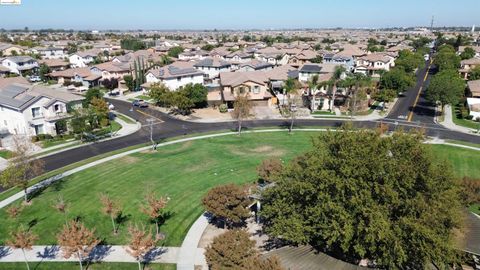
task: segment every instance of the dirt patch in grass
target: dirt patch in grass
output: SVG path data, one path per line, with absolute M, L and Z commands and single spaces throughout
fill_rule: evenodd
M 119 159 L 120 164 L 121 163 L 126 164 L 133 164 L 138 162 L 141 160 L 137 157 L 131 156 L 126 156 Z
M 259 146 L 255 148 L 249 149 L 251 148 L 243 148 L 232 146 L 234 147 L 229 147 L 229 149 L 232 154 L 239 155 L 252 155 L 259 154 L 263 155 L 276 157 L 281 156 L 285 154 L 285 151 L 281 149 L 272 147 L 273 146 L 267 145 L 262 145 L 264 146 Z

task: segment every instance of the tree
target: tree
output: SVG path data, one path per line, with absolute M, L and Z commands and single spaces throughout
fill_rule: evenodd
M 167 204 L 169 199 L 167 198 L 161 197 L 157 197 L 155 193 L 151 192 L 152 193 L 148 193 L 145 197 L 146 204 L 142 206 L 141 207 L 141 211 L 148 216 L 151 220 L 155 222 L 156 228 L 156 235 L 158 236 L 160 235 L 159 228 L 159 222 L 162 218 L 164 214 L 164 210 Z
M 98 126 L 99 123 L 103 123 L 104 122 L 101 122 L 106 120 L 106 124 L 104 126 L 109 123 L 108 122 L 108 115 L 109 109 L 105 99 L 101 98 L 93 97 L 93 98 L 90 103 L 90 107 L 89 108 L 91 112 L 90 115 L 95 117 L 95 121 L 94 126 Z
M 65 225 L 68 225 L 67 212 L 68 206 L 66 202 L 65 201 L 62 196 L 59 196 L 56 200 L 53 205 L 53 209 L 54 208 L 60 213 L 64 215 L 65 223 Z
M 11 233 L 11 239 L 6 242 L 7 245 L 14 249 L 21 249 L 23 254 L 26 265 L 28 270 L 30 269 L 28 261 L 25 252 L 25 250 L 31 250 L 34 243 L 38 238 L 39 237 L 28 230 L 23 228 L 24 227 L 20 227 L 20 229 Z
M 189 98 L 194 105 L 195 108 L 201 108 L 206 107 L 207 103 L 207 100 L 208 88 L 201 84 L 192 84 L 190 83 L 178 89 L 178 92 L 182 92 L 182 94 Z
M 378 91 L 371 97 L 380 102 L 391 102 L 397 97 L 397 93 L 395 90 L 389 89 L 382 89 Z
M 247 209 L 249 202 L 246 191 L 243 187 L 233 184 L 227 184 L 212 188 L 204 197 L 202 201 L 206 211 L 207 211 L 217 218 L 221 220 L 230 228 L 236 225 L 243 225 L 244 221 L 250 216 L 249 210 Z
M 75 220 L 71 220 L 68 224 L 63 226 L 63 228 L 57 236 L 57 241 L 59 246 L 62 251 L 65 258 L 67 259 L 73 256 L 77 257 L 79 261 L 80 266 L 80 270 L 83 270 L 83 261 L 88 255 L 91 251 L 99 242 L 95 235 L 95 229 L 90 230 L 84 226 L 81 222 Z
M 476 53 L 476 51 L 470 47 L 466 47 L 462 53 L 461 52 L 460 56 L 462 60 L 468 59 L 472 59 L 471 58 L 475 57 Z
M 173 100 L 173 94 L 168 87 L 161 83 L 157 84 L 153 84 L 150 88 L 148 92 L 148 96 L 153 99 L 156 105 L 169 108 L 168 107 L 172 106 Z
M 144 227 L 140 228 L 137 226 L 129 225 L 128 231 L 130 236 L 130 240 L 126 251 L 137 260 L 139 270 L 142 270 L 141 264 L 146 254 L 152 250 L 155 246 L 156 242 L 157 242 L 161 239 L 157 237 L 152 237 L 152 233 L 150 231 L 146 231 Z
M 121 207 L 120 209 L 119 203 L 113 200 L 106 194 L 100 194 L 100 199 L 102 206 L 103 206 L 102 211 L 105 215 L 108 215 L 111 219 L 112 224 L 113 228 L 113 234 L 117 234 L 117 228 L 115 222 L 115 221 L 121 212 Z
M 270 158 L 272 159 L 267 159 L 263 160 L 261 164 L 257 167 L 257 173 L 259 177 L 262 181 L 271 182 L 273 181 L 273 176 L 277 174 L 282 171 L 283 167 L 281 160 L 274 158 Z
M 257 252 L 255 248 L 255 241 L 249 239 L 249 235 L 245 230 L 230 230 L 219 236 L 215 237 L 211 245 L 206 248 L 205 253 L 206 260 L 209 267 L 209 269 L 215 270 L 228 269 L 246 269 L 248 264 L 257 257 Z
M 418 69 L 422 68 L 425 64 L 424 58 L 422 54 L 418 53 L 414 53 L 409 50 L 401 50 L 399 53 L 399 57 L 395 60 L 395 64 L 397 67 L 400 66 L 408 73 L 412 73 L 414 70 L 418 68 Z
M 454 48 L 448 45 L 444 45 L 439 48 L 439 49 L 437 54 L 434 59 L 434 64 L 438 67 L 440 71 L 447 69 L 458 69 L 460 66 L 461 58 L 456 53 Z
M 209 269 L 215 270 L 220 269 L 245 270 L 255 270 L 259 269 L 266 270 L 283 270 L 278 259 L 276 257 L 272 257 L 265 259 L 260 258 L 260 255 L 258 251 L 255 247 L 255 241 L 249 239 L 249 235 L 246 231 L 237 229 L 228 231 L 214 238 L 213 242 L 205 249 L 205 255 Z
M 23 209 L 23 207 L 19 206 L 11 205 L 13 206 L 8 207 L 6 210 L 8 216 L 13 219 L 16 219 L 19 214 L 20 214 Z
M 14 147 L 7 167 L 0 175 L 0 183 L 5 186 L 9 187 L 12 186 L 16 186 L 20 188 L 24 191 L 24 202 L 28 203 L 28 195 L 27 191 L 29 180 L 39 175 L 43 172 L 44 162 L 40 159 L 31 156 L 31 144 L 26 137 L 13 136 Z
M 396 91 L 397 93 L 404 92 L 415 85 L 415 80 L 413 75 L 407 73 L 404 69 L 400 67 L 396 67 L 387 72 L 381 77 L 380 82 L 380 87 L 383 89 L 391 89 Z
M 445 105 L 448 104 L 456 105 L 460 100 L 463 96 L 465 91 L 465 82 L 460 77 L 456 70 L 447 70 L 449 69 L 441 71 L 432 78 L 430 83 L 425 93 L 427 100 L 434 103 L 440 102 L 442 108 L 442 112 Z
M 86 92 L 84 101 L 83 102 L 83 106 L 84 108 L 88 108 L 90 106 L 91 102 L 94 98 L 101 99 L 103 98 L 103 96 L 100 90 L 100 88 L 96 87 L 92 88 L 91 88 Z
M 201 49 L 207 51 L 212 51 L 215 47 L 216 46 L 209 44 L 207 44 L 203 46 L 202 45 Z
M 453 229 L 460 225 L 458 219 L 461 211 L 458 194 L 458 184 L 454 179 L 451 166 L 433 156 L 428 145 L 423 144 L 423 136 L 416 133 L 396 133 L 386 138 L 376 131 L 364 130 L 354 131 L 345 128 L 342 132 L 326 132 L 315 139 L 312 150 L 294 159 L 276 179 L 276 185 L 263 192 L 263 209 L 260 214 L 264 219 L 264 228 L 267 233 L 295 244 L 309 244 L 330 254 L 336 254 L 348 261 L 358 261 L 365 258 L 376 262 L 380 268 L 393 269 L 422 269 L 428 264 L 433 263 L 444 267 L 454 259 L 455 253 L 452 242 Z
M 40 65 L 39 70 L 39 75 L 42 81 L 46 81 L 47 80 L 46 75 L 50 73 L 51 71 L 49 66 L 43 63 L 43 64 Z
M 133 77 L 134 76 L 128 75 L 124 75 L 123 80 L 124 80 L 127 87 L 129 91 L 133 91 L 135 88 L 135 83 Z
M 237 120 L 238 124 L 238 135 L 242 134 L 241 133 L 242 125 L 243 120 L 249 117 L 250 115 L 250 111 L 252 107 L 252 105 L 249 100 L 249 93 L 245 94 L 237 93 L 234 103 L 234 108 L 232 113 L 232 117 Z
M 330 85 L 331 83 L 333 86 L 332 90 L 332 94 L 330 102 L 330 111 L 333 111 L 334 102 L 337 89 L 339 83 L 342 79 L 342 75 L 343 77 L 347 69 L 343 66 L 336 66 L 334 70 L 334 73 L 331 79 Z
M 477 66 L 471 70 L 469 74 L 469 79 L 472 80 L 479 80 L 480 78 L 480 66 Z
M 175 46 L 175 47 L 170 48 L 167 53 L 169 57 L 178 58 L 179 54 L 180 54 L 184 51 L 183 47 L 179 46 Z
M 185 115 L 187 115 L 191 113 L 191 109 L 195 106 L 194 102 L 185 95 L 185 93 L 176 91 L 178 92 L 173 92 L 172 96 L 172 104 L 180 114 Z
M 475 179 L 467 177 L 463 177 L 461 184 L 462 190 L 461 194 L 464 205 L 468 207 L 469 206 L 473 204 L 478 203 L 480 202 L 480 183 L 479 179 Z

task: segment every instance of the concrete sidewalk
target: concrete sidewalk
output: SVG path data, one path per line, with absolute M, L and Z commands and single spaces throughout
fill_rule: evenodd
M 461 126 L 457 125 L 453 122 L 453 118 L 451 105 L 445 105 L 444 110 L 444 118 L 443 122 L 437 122 L 441 125 L 451 130 L 452 130 L 469 134 L 476 135 L 480 135 L 480 134 L 477 133 L 477 129 L 474 129 Z
M 208 218 L 205 213 L 200 216 L 190 228 L 183 242 L 178 255 L 177 270 L 195 270 L 195 265 L 202 266 L 202 269 L 208 269 L 204 255 L 204 249 L 200 248 L 197 248 L 201 238 L 209 222 Z
M 126 246 L 121 246 L 115 245 L 111 246 L 107 245 L 100 245 L 95 247 L 89 255 L 88 260 L 96 262 L 98 261 L 107 262 L 127 262 L 134 263 L 137 261 L 125 250 Z M 65 259 L 59 246 L 53 245 L 49 246 L 39 245 L 37 246 L 33 246 L 33 250 L 25 250 L 25 254 L 29 262 L 38 262 L 42 261 L 59 262 L 78 262 L 77 258 L 73 256 L 68 259 Z M 180 247 L 157 247 L 148 253 L 145 259 L 145 261 L 157 263 L 167 263 L 172 264 L 177 263 L 177 259 Z M 25 260 L 21 249 L 12 249 L 6 246 L 0 246 L 0 262 L 22 262 Z

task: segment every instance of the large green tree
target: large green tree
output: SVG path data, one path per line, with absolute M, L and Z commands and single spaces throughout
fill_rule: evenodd
M 348 261 L 357 262 L 361 259 L 372 259 L 380 266 L 390 269 L 421 269 L 430 262 L 444 267 L 455 259 L 455 253 L 452 244 L 452 230 L 457 227 L 460 209 L 457 185 L 450 165 L 434 157 L 428 145 L 423 144 L 421 135 L 396 133 L 386 138 L 377 132 L 366 130 L 354 131 L 346 129 L 341 132 L 326 132 L 316 138 L 311 151 L 294 159 L 276 179 L 276 185 L 263 192 L 263 204 L 261 215 L 264 219 L 264 230 L 272 236 L 297 244 L 309 244 L 331 254 L 337 255 Z
M 169 57 L 178 58 L 179 54 L 183 52 L 185 50 L 180 46 L 175 46 L 177 47 L 173 47 L 168 50 L 168 55 Z
M 407 90 L 411 87 L 415 85 L 415 81 L 414 76 L 408 73 L 401 67 L 396 67 L 387 72 L 381 77 L 380 82 L 380 87 L 383 89 L 391 89 L 397 91 L 397 93 L 403 92 Z
M 399 52 L 399 56 L 395 61 L 396 66 L 402 66 L 407 73 L 412 73 L 415 69 L 424 67 L 425 63 L 423 55 L 420 53 L 416 53 L 412 52 L 409 50 L 403 50 Z
M 462 53 L 461 52 L 460 56 L 462 60 L 469 59 L 473 58 L 474 57 L 476 53 L 475 50 L 470 47 L 466 47 Z
M 201 84 L 187 84 L 179 89 L 178 91 L 182 92 L 182 94 L 186 96 L 193 103 L 195 108 L 199 108 L 206 107 L 207 103 L 207 98 L 208 90 L 206 87 Z
M 426 91 L 426 98 L 431 102 L 440 102 L 443 111 L 444 105 L 449 104 L 456 105 L 460 100 L 463 96 L 465 92 L 465 83 L 463 79 L 462 80 L 456 70 L 448 70 L 448 69 L 440 72 L 433 77 Z
M 456 54 L 455 50 L 452 46 L 448 45 L 442 45 L 439 49 L 437 54 L 434 59 L 434 64 L 438 67 L 440 71 L 448 69 L 458 69 L 460 66 L 461 57 Z

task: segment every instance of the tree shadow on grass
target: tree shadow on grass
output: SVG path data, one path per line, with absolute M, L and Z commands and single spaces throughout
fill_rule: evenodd
M 131 214 L 125 214 L 122 212 L 121 211 L 115 219 L 115 222 L 117 227 L 117 231 L 120 230 L 120 227 L 126 224 L 127 221 L 130 220 L 131 216 Z

